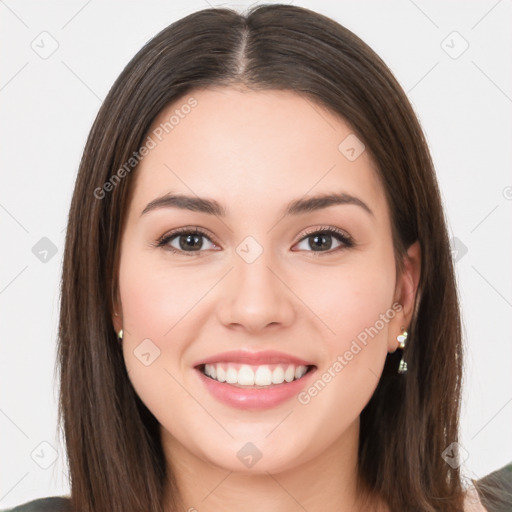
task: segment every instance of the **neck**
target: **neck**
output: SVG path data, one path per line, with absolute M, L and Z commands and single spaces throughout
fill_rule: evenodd
M 357 455 L 359 428 L 359 421 L 355 421 L 328 449 L 302 464 L 280 472 L 235 472 L 224 469 L 193 454 L 189 451 L 167 432 L 162 428 L 162 439 L 168 465 L 168 471 L 172 473 L 183 510 L 194 510 L 202 512 L 216 512 L 220 510 L 243 510 L 247 512 L 256 512 L 262 510 L 269 512 L 294 512 L 302 509 L 311 512 L 335 512 L 386 511 L 385 507 L 377 505 L 377 499 L 368 497 L 363 507 L 363 497 L 357 491 Z M 168 483 L 165 490 L 164 507 L 165 512 L 175 512 L 171 507 L 172 486 Z

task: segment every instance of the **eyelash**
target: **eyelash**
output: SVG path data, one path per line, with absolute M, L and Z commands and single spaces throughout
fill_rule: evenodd
M 200 228 L 195 227 L 193 228 L 182 228 L 165 234 L 156 241 L 155 246 L 179 255 L 192 256 L 196 256 L 204 251 L 184 251 L 176 249 L 168 244 L 174 238 L 181 235 L 202 235 L 216 245 L 219 245 L 212 239 L 209 234 Z M 340 229 L 329 226 L 321 226 L 323 227 L 313 229 L 304 233 L 297 243 L 314 235 L 328 234 L 332 236 L 344 245 L 328 251 L 305 251 L 312 253 L 316 258 L 325 254 L 331 254 L 341 250 L 353 247 L 355 244 L 352 238 L 346 233 Z

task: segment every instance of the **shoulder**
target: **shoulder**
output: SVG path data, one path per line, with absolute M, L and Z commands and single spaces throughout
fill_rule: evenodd
M 480 499 L 480 497 L 475 487 L 473 486 L 466 490 L 465 494 L 464 503 L 464 512 L 489 512 L 483 505 Z
M 71 502 L 69 497 L 48 497 L 33 500 L 10 509 L 0 510 L 0 512 L 71 512 Z

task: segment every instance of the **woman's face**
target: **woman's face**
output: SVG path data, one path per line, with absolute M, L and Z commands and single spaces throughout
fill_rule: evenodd
M 136 171 L 136 180 L 122 238 L 116 328 L 124 328 L 123 350 L 128 374 L 138 395 L 160 423 L 164 445 L 231 471 L 285 471 L 335 449 L 343 450 L 357 442 L 359 416 L 378 383 L 387 353 L 396 349 L 398 335 L 410 316 L 412 281 L 408 275 L 396 276 L 389 212 L 383 190 L 368 152 L 342 119 L 295 93 L 282 91 L 257 92 L 226 87 L 194 91 L 162 112 L 150 130 L 149 150 Z M 312 199 L 334 195 L 330 200 Z

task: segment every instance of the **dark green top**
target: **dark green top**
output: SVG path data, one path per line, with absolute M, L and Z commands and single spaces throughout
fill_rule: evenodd
M 47 497 L 49 498 L 36 499 L 11 509 L 1 510 L 0 512 L 71 512 L 70 498 L 66 497 Z

